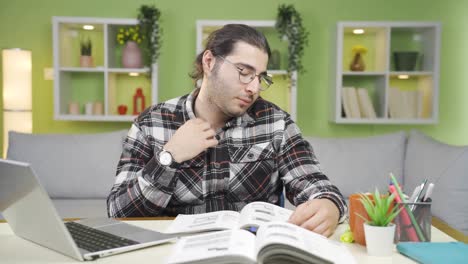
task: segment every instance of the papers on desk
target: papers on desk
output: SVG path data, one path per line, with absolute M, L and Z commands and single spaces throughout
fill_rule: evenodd
M 402 242 L 397 244 L 397 250 L 402 254 L 420 263 L 442 264 L 451 263 L 467 263 L 468 259 L 468 244 L 460 242 Z

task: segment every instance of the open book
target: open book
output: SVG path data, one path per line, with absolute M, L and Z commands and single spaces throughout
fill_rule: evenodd
M 263 224 L 273 221 L 281 221 L 286 222 L 289 218 L 293 211 L 280 207 L 276 205 L 264 202 L 253 202 L 246 205 L 240 212 L 232 211 L 220 211 L 208 213 L 189 215 L 179 214 L 165 232 L 168 233 L 190 233 L 221 230 L 234 229 L 244 229 L 257 228 Z
M 185 237 L 181 238 L 176 244 L 167 262 L 171 264 L 182 263 L 273 263 L 355 263 L 354 258 L 345 246 L 335 241 L 330 240 L 325 237 L 289 223 L 283 222 L 271 222 L 260 226 L 256 236 L 252 233 L 241 229 L 222 231 Z

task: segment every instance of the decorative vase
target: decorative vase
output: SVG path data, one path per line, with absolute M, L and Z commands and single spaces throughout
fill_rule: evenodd
M 418 52 L 410 51 L 399 51 L 397 52 L 393 52 L 395 69 L 397 71 L 413 71 L 415 70 L 418 57 Z
M 144 96 L 142 88 L 137 88 L 137 89 L 133 97 L 133 115 L 137 115 L 141 113 L 145 108 L 145 96 Z
M 122 66 L 125 68 L 141 68 L 142 66 L 142 54 L 140 49 L 137 43 L 133 41 L 127 41 L 122 51 Z
M 385 227 L 377 226 L 372 226 L 365 223 L 364 226 L 366 245 L 368 255 L 375 256 L 391 256 L 393 252 L 394 246 L 393 248 L 395 233 L 395 225 L 391 224 Z
M 80 66 L 83 67 L 94 67 L 93 58 L 92 56 L 83 55 L 81 56 L 80 57 Z
M 362 56 L 362 54 L 358 52 L 354 55 L 354 57 L 350 65 L 350 70 L 353 71 L 364 71 L 365 69 L 365 65 Z

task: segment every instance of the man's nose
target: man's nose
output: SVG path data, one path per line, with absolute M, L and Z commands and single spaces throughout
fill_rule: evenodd
M 247 85 L 246 90 L 253 94 L 259 93 L 260 91 L 260 78 L 259 76 L 255 76 L 255 78 Z

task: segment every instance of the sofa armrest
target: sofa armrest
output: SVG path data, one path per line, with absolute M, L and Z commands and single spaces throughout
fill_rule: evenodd
M 434 216 L 432 218 L 432 225 L 448 235 L 457 240 L 466 243 L 468 243 L 468 236 L 465 235 L 461 232 L 455 229 L 450 226 L 445 222 L 438 218 Z

